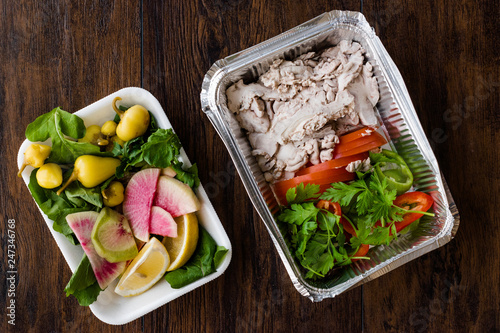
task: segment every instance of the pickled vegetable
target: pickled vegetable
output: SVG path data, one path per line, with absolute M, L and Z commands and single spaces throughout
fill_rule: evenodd
M 124 199 L 124 188 L 123 184 L 117 181 L 112 181 L 114 182 L 111 182 L 108 188 L 102 191 L 104 205 L 108 207 L 114 207 L 122 203 Z
M 31 144 L 28 148 L 24 154 L 24 161 L 18 173 L 18 177 L 21 177 L 23 171 L 27 165 L 33 166 L 35 168 L 40 168 L 44 163 L 44 162 L 49 156 L 51 151 L 51 147 L 46 145 L 40 144 Z
M 36 177 L 38 184 L 42 187 L 48 189 L 52 189 L 57 187 L 61 185 L 63 180 L 61 167 L 57 164 L 53 163 L 48 163 L 43 165 L 37 170 Z
M 78 139 L 78 142 L 87 142 L 96 145 L 98 144 L 98 141 L 101 135 L 101 128 L 97 125 L 92 125 L 88 127 L 87 127 L 84 138 Z
M 122 98 L 116 97 L 113 102 L 113 107 L 115 111 L 120 117 L 120 121 L 116 129 L 116 133 L 119 138 L 124 141 L 128 141 L 143 135 L 146 131 L 149 125 L 150 117 L 149 113 L 147 109 L 140 105 L 135 105 L 130 108 L 126 111 L 119 110 L 116 106 L 116 102 Z
M 108 120 L 110 121 L 106 121 L 101 128 L 101 133 L 106 136 L 112 137 L 112 136 L 116 135 L 116 131 L 117 125 L 113 120 Z
M 82 155 L 75 160 L 73 173 L 61 189 L 59 189 L 57 193 L 59 195 L 71 183 L 77 179 L 84 187 L 91 188 L 96 186 L 103 182 L 115 174 L 115 170 L 120 164 L 120 160 L 115 158 L 107 157 L 101 157 L 90 155 Z

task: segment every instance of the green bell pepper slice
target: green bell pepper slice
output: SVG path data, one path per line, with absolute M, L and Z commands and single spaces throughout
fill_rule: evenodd
M 397 190 L 397 195 L 400 195 L 408 191 L 411 187 L 413 183 L 413 175 L 408 166 L 402 157 L 395 152 L 383 149 L 382 154 L 391 162 L 382 162 L 378 163 L 375 167 L 375 171 L 381 179 L 386 179 L 388 184 L 388 190 Z

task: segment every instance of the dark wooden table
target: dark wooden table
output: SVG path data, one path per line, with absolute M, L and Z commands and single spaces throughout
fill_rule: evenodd
M 174 332 L 385 332 L 500 332 L 500 215 L 499 211 L 500 81 L 500 8 L 498 1 L 460 0 L 451 2 L 426 0 L 396 1 L 266 1 L 262 0 L 144 1 L 24 1 L 1 0 L 0 5 L 0 125 L 1 169 L 0 196 L 2 213 L 0 278 L 4 280 L 0 293 L 0 331 L 65 332 L 165 331 Z M 334 9 L 362 11 L 379 36 L 402 73 L 418 114 L 460 211 L 461 223 L 455 239 L 448 244 L 358 288 L 319 303 L 312 303 L 298 293 L 292 285 L 263 224 L 254 210 L 224 146 L 201 109 L 199 96 L 202 80 L 212 62 L 272 37 L 320 14 Z M 143 86 L 158 98 L 179 135 L 189 157 L 198 163 L 202 182 L 212 184 L 217 191 L 211 200 L 233 244 L 233 262 L 222 277 L 122 327 L 113 327 L 101 322 L 72 298 L 66 298 L 63 289 L 72 274 L 23 182 L 16 177 L 16 158 L 27 124 L 56 105 L 73 112 L 125 86 Z M 16 326 L 7 325 L 7 222 L 10 218 L 16 220 Z

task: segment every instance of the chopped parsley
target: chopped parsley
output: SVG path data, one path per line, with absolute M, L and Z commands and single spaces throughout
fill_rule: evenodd
M 363 245 L 377 245 L 388 244 L 397 237 L 396 222 L 402 221 L 404 214 L 411 212 L 434 216 L 433 214 L 405 209 L 395 205 L 394 201 L 397 196 L 397 191 L 389 186 L 387 178 L 375 172 L 373 167 L 366 173 L 357 172 L 358 179 L 349 183 L 338 182 L 333 184 L 320 195 L 319 190 L 319 185 L 307 184 L 300 184 L 296 187 L 288 189 L 286 196 L 288 206 L 281 209 L 276 216 L 280 229 L 291 252 L 306 272 L 305 278 L 317 279 L 325 277 L 334 267 L 348 265 L 355 259 L 362 259 L 367 257 L 355 257 L 357 251 Z M 317 199 L 340 203 L 343 216 L 338 216 L 325 209 L 318 208 L 315 204 Z M 373 166 L 386 162 L 387 158 L 381 154 L 370 154 Z M 349 234 L 344 227 L 347 223 L 351 225 L 353 235 Z

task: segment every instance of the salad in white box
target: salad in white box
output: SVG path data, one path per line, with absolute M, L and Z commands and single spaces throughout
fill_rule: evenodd
M 26 137 L 31 142 L 24 152 L 24 161 L 19 171 L 19 176 L 30 172 L 28 187 L 40 209 L 53 223 L 52 228 L 66 237 L 68 242 L 82 247 L 84 255 L 64 290 L 67 296 L 72 295 L 84 306 L 94 303 L 103 289 L 112 288 L 116 294 L 126 297 L 142 294 L 164 278 L 173 290 L 181 288 L 214 273 L 224 260 L 228 249 L 218 244 L 198 221 L 196 212 L 203 207 L 194 190 L 200 185 L 196 164 L 189 166 L 182 162 L 180 140 L 171 128 L 160 128 L 153 114 L 141 104 L 123 104 L 121 96 L 116 96 L 108 106 L 116 115 L 103 122 L 87 123 L 77 115 L 58 108 L 40 116 L 26 128 Z

